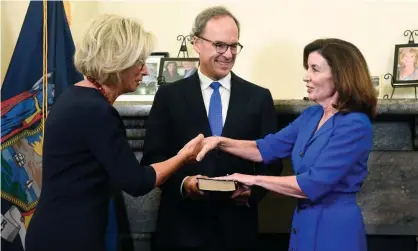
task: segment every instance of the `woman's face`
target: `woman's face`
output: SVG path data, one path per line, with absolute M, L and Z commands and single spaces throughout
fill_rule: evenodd
M 149 74 L 146 64 L 136 64 L 121 72 L 121 88 L 122 88 L 121 92 L 124 93 L 133 92 L 136 90 L 140 83 L 143 77 Z
M 173 72 L 175 70 L 175 66 L 174 63 L 171 63 L 167 65 L 167 68 L 169 72 Z
M 336 92 L 335 86 L 332 75 L 331 69 L 326 60 L 317 52 L 311 52 L 308 57 L 308 68 L 304 80 L 306 83 L 309 101 L 310 100 L 321 103 L 322 102 L 333 97 Z
M 414 66 L 416 59 L 416 54 L 411 52 L 406 52 L 408 53 L 405 53 L 403 60 L 403 62 L 405 66 L 405 67 L 409 67 Z

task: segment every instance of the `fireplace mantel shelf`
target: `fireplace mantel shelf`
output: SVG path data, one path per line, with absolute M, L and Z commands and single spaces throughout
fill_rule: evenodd
M 418 99 L 393 99 L 389 100 L 385 99 L 378 99 L 378 115 L 389 114 L 416 115 L 418 115 Z M 152 106 L 152 102 L 116 102 L 114 105 L 118 110 L 121 116 L 148 116 L 150 110 Z M 310 106 L 314 104 L 313 102 L 301 100 L 274 100 L 274 102 L 277 112 L 282 113 L 300 114 L 303 110 Z

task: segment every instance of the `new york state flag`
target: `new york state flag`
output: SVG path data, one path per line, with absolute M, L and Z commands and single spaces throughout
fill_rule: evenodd
M 73 63 L 74 45 L 70 31 L 63 1 L 30 1 L 28 9 L 1 90 L 1 226 L 2 250 L 24 250 L 24 243 L 27 226 L 36 207 L 42 186 L 42 153 L 43 123 L 49 108 L 53 106 L 54 102 L 65 88 L 81 80 L 82 76 L 75 68 Z

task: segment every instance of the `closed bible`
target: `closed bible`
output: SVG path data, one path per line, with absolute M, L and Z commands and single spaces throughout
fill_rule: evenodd
M 207 198 L 208 197 L 214 199 L 230 199 L 233 193 L 237 188 L 237 184 L 235 181 L 229 180 L 217 180 L 209 178 L 198 178 L 198 186 L 199 190 L 203 191 Z

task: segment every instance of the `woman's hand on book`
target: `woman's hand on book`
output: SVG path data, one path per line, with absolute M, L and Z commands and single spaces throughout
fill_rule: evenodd
M 247 186 L 251 186 L 255 184 L 255 177 L 257 176 L 251 175 L 242 174 L 238 173 L 233 173 L 235 174 L 220 177 L 216 177 L 213 179 L 224 180 L 232 180 Z

